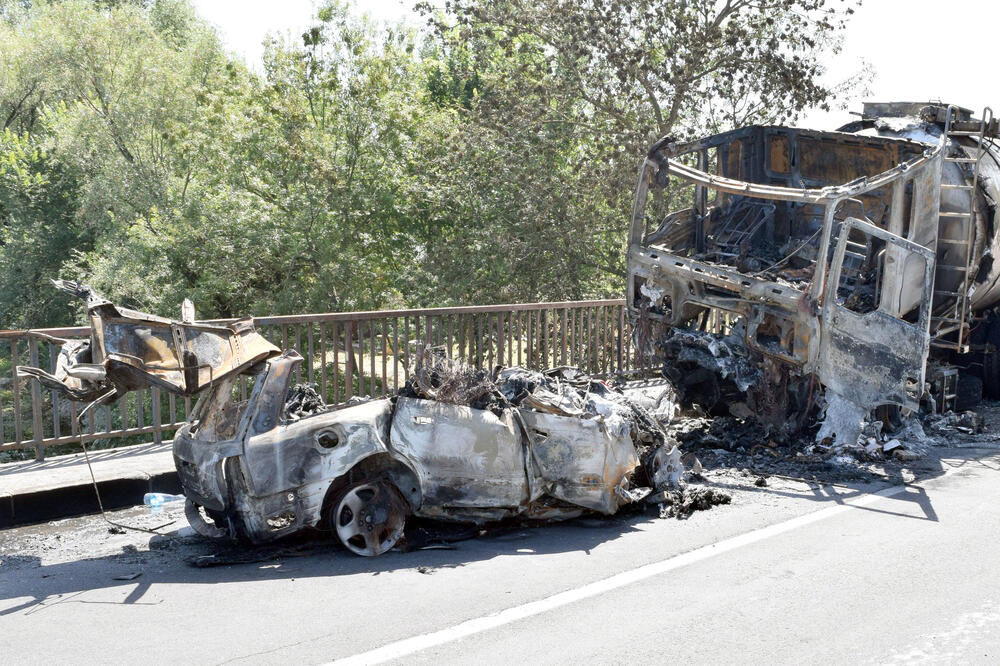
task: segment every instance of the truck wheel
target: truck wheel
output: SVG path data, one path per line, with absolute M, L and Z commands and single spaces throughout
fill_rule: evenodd
M 994 400 L 1000 398 L 1000 347 L 996 350 L 988 352 L 984 355 L 983 386 L 983 390 L 984 396 Z
M 985 352 L 983 362 L 983 393 L 985 397 L 992 399 L 1000 399 L 1000 319 L 991 318 L 985 341 L 993 346 L 993 350 Z
M 407 513 L 407 504 L 398 490 L 390 483 L 384 480 L 370 481 L 365 480 L 350 485 L 342 491 L 335 503 L 329 518 L 330 526 L 347 549 L 358 555 L 372 557 L 382 554 L 393 548 L 402 537 Z
M 972 410 L 982 402 L 984 384 L 982 380 L 974 375 L 964 374 L 960 373 L 957 384 L 955 403 L 955 411 L 960 412 Z

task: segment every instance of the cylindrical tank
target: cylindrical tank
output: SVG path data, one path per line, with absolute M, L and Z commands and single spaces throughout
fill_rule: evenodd
M 970 299 L 972 310 L 985 310 L 1000 301 L 1000 248 L 1000 235 L 997 231 L 1000 220 L 997 204 L 1000 199 L 1000 146 L 987 137 L 984 156 L 980 160 L 977 186 L 974 191 L 967 189 L 942 188 L 940 196 L 942 212 L 966 213 L 971 210 L 976 211 L 970 260 L 974 287 Z M 839 131 L 904 138 L 936 145 L 944 132 L 944 119 L 948 106 L 939 104 L 891 103 L 887 104 L 865 104 L 863 119 L 844 126 Z M 942 166 L 941 184 L 946 185 L 971 185 L 976 164 L 969 162 L 959 163 L 946 161 Z M 953 136 L 948 139 L 945 157 L 976 158 L 979 151 L 978 136 Z M 962 266 L 965 262 L 965 246 L 953 243 L 938 243 L 938 266 Z M 964 240 L 964 218 L 943 215 L 940 219 L 939 239 Z M 936 291 L 958 291 L 963 279 L 961 271 L 938 270 L 935 279 Z M 956 119 L 969 121 L 972 113 L 959 108 Z

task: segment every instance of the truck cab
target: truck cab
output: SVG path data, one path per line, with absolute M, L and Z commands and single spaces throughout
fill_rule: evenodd
M 755 125 L 684 144 L 665 139 L 653 145 L 640 167 L 627 250 L 628 279 L 627 300 L 640 354 L 663 362 L 684 390 L 686 380 L 701 384 L 687 387 L 704 402 L 718 401 L 727 389 L 746 395 L 746 409 L 776 427 L 791 427 L 814 404 L 816 389 L 825 393 L 826 419 L 817 437 L 850 442 L 860 433 L 862 419 L 877 405 L 916 410 L 924 388 L 939 225 L 939 187 L 944 144 L 931 145 L 906 139 Z

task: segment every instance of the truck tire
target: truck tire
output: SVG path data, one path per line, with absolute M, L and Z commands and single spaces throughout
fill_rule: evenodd
M 978 377 L 968 374 L 960 374 L 958 379 L 956 392 L 955 405 L 955 412 L 961 412 L 974 409 L 982 402 L 983 394 L 983 381 Z
M 990 399 L 1000 399 L 1000 319 L 991 316 L 985 342 L 993 348 L 985 352 L 983 360 L 983 395 Z

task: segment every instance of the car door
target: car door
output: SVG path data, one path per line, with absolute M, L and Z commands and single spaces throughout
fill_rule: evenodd
M 397 403 L 390 434 L 390 448 L 411 462 L 420 477 L 424 506 L 476 508 L 518 507 L 527 497 L 527 481 L 523 446 L 519 430 L 509 410 L 498 416 L 490 411 L 420 399 L 401 397 Z

